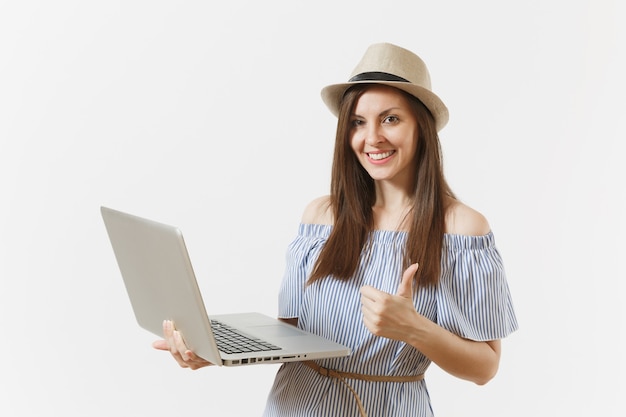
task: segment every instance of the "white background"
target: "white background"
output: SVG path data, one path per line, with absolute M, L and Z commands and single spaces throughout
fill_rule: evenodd
M 452 378 L 433 365 L 426 376 L 437 416 L 551 416 L 624 415 L 624 243 L 626 205 L 624 187 L 625 11 L 623 2 L 606 0 L 572 1 L 327 1 L 26 1 L 2 1 L 0 12 L 0 416 L 81 416 L 260 415 L 277 365 L 231 369 L 181 370 L 168 356 L 149 347 L 155 337 L 137 327 L 98 210 L 102 204 L 179 226 L 184 231 L 209 312 L 258 310 L 274 316 L 286 247 L 295 235 L 302 210 L 309 200 L 327 192 L 335 121 L 318 96 L 323 85 L 345 81 L 369 44 L 386 40 L 417 52 L 429 65 L 434 89 L 450 108 L 451 122 L 441 133 L 447 177 L 459 197 L 488 217 L 503 255 L 521 329 L 504 341 L 500 373 L 483 388 Z

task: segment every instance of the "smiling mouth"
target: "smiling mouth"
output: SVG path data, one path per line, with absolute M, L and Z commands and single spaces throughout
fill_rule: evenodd
M 387 158 L 392 155 L 396 151 L 386 151 L 388 152 L 374 153 L 369 153 L 367 154 L 370 159 L 375 160 L 381 160 Z

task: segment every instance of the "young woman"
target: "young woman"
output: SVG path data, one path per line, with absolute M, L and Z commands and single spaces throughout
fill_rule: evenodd
M 410 51 L 388 43 L 370 45 L 348 82 L 323 88 L 322 98 L 338 119 L 330 195 L 313 200 L 305 210 L 297 236 L 288 249 L 289 258 L 279 297 L 279 317 L 287 322 L 351 347 L 353 352 L 349 357 L 281 365 L 270 393 L 263 416 L 433 416 L 424 375 L 431 361 L 454 376 L 485 385 L 497 372 L 501 351 L 501 339 L 518 328 L 502 263 L 489 223 L 481 214 L 456 199 L 444 177 L 438 131 L 448 122 L 448 109 L 431 90 L 429 73 L 423 61 Z M 169 350 L 181 366 L 196 369 L 210 364 L 190 352 L 170 322 L 164 325 L 165 340 L 155 342 L 155 348 Z

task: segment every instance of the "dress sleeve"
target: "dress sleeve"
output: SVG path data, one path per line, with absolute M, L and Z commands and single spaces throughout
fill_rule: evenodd
M 496 247 L 493 233 L 482 236 L 444 235 L 444 255 L 442 259 L 442 273 L 437 294 L 437 321 L 439 325 L 464 338 L 479 341 L 500 339 L 517 330 L 518 325 L 501 257 Z
M 279 292 L 278 303 L 278 318 L 298 318 L 300 315 L 300 309 L 302 297 L 306 283 L 321 249 L 327 238 L 330 231 L 330 226 L 322 225 L 304 224 L 300 224 L 297 237 L 290 243 L 287 249 L 285 270 Z

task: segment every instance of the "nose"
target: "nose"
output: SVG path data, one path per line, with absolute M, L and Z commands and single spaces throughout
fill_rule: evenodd
M 366 133 L 365 142 L 367 145 L 374 146 L 383 142 L 384 138 L 381 133 L 379 124 L 373 123 L 368 123 Z

